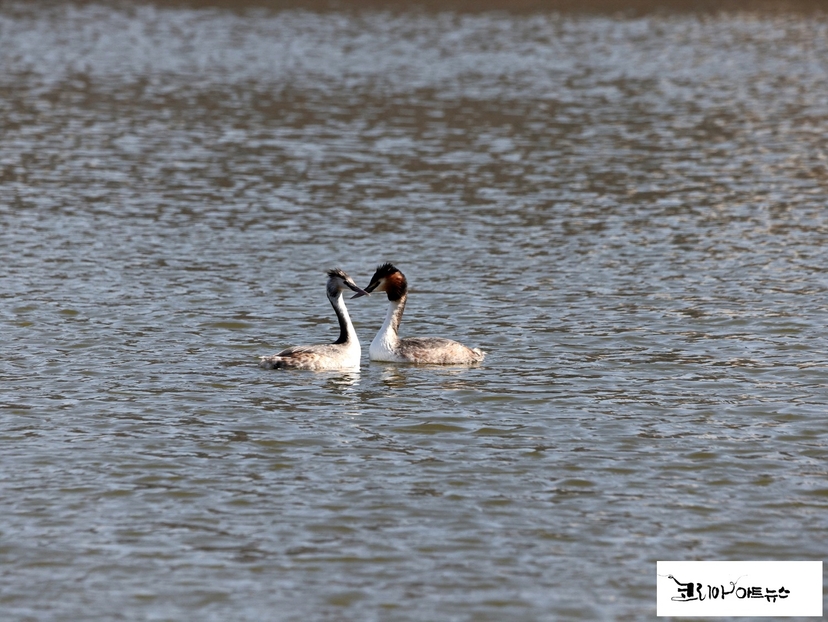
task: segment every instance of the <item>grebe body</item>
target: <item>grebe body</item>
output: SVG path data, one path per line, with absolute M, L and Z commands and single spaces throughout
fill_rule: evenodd
M 407 299 L 407 282 L 405 276 L 389 262 L 378 268 L 365 290 L 366 294 L 375 291 L 385 291 L 390 302 L 384 323 L 371 344 L 369 351 L 370 359 L 376 361 L 428 364 L 474 364 L 482 361 L 485 355 L 482 350 L 469 348 L 453 340 L 442 338 L 399 338 L 398 332 Z M 354 298 L 365 294 L 357 293 Z
M 359 368 L 361 355 L 361 348 L 347 309 L 344 303 L 343 292 L 347 289 L 354 291 L 360 296 L 368 293 L 358 287 L 346 273 L 339 269 L 328 270 L 327 296 L 338 318 L 340 334 L 336 342 L 330 344 L 295 346 L 285 349 L 274 355 L 261 357 L 259 365 L 264 368 L 273 369 L 327 370 Z

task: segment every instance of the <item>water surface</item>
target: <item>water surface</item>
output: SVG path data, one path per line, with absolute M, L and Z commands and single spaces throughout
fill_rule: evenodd
M 0 12 L 0 309 L 4 349 L 0 370 L 0 601 L 6 620 L 260 620 L 264 619 L 467 620 L 650 619 L 654 614 L 656 559 L 823 559 L 828 518 L 825 327 L 828 322 L 828 20 L 821 14 L 773 13 L 606 15 L 291 10 L 4 4 Z M 369 363 L 366 348 L 382 321 L 386 303 L 377 295 L 348 303 L 364 346 L 360 373 L 288 373 L 259 370 L 256 358 L 295 343 L 333 341 L 338 327 L 324 295 L 324 269 L 340 265 L 365 286 L 378 262 L 393 261 L 407 274 L 412 291 L 402 328 L 406 336 L 448 336 L 490 353 L 479 368 L 438 368 Z

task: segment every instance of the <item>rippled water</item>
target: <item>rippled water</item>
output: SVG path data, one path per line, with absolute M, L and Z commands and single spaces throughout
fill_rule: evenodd
M 612 15 L 181 9 L 140 6 L 2 4 L 0 11 L 0 302 L 4 355 L 0 364 L 0 602 L 4 619 L 395 620 L 646 619 L 655 614 L 656 559 L 823 559 L 828 525 L 828 356 L 828 20 L 823 14 Z M 438 368 L 369 363 L 366 350 L 385 313 L 381 295 L 348 302 L 364 346 L 360 373 L 278 373 L 257 368 L 257 357 L 296 343 L 335 340 L 338 327 L 324 295 L 324 269 L 340 265 L 365 286 L 377 263 L 396 262 L 412 285 L 403 335 L 453 337 L 490 353 L 481 368 Z

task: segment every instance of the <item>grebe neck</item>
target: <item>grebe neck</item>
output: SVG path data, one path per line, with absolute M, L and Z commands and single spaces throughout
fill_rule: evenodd
M 404 294 L 399 299 L 393 300 L 389 300 L 388 308 L 385 320 L 379 332 L 375 341 L 382 341 L 387 348 L 395 348 L 399 341 L 398 332 L 408 295 Z
M 335 297 L 328 295 L 328 298 L 335 312 L 339 323 L 340 331 L 339 338 L 333 343 L 338 344 L 344 344 L 356 341 L 355 331 L 344 301 L 343 293 L 339 291 Z

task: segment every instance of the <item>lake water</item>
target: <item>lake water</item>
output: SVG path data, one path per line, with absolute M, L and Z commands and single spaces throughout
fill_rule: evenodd
M 0 606 L 4 620 L 472 620 L 649 619 L 655 616 L 656 560 L 824 559 L 828 554 L 828 16 L 816 12 L 600 14 L 344 10 L 324 11 L 4 3 L 0 9 L 0 316 Z M 266 372 L 256 360 L 292 344 L 334 341 L 339 329 L 324 293 L 325 269 L 342 266 L 362 287 L 385 260 L 406 273 L 411 289 L 402 336 L 445 336 L 489 352 L 479 368 L 445 368 L 369 363 L 367 349 L 386 312 L 382 294 L 348 302 L 364 349 L 360 373 Z

